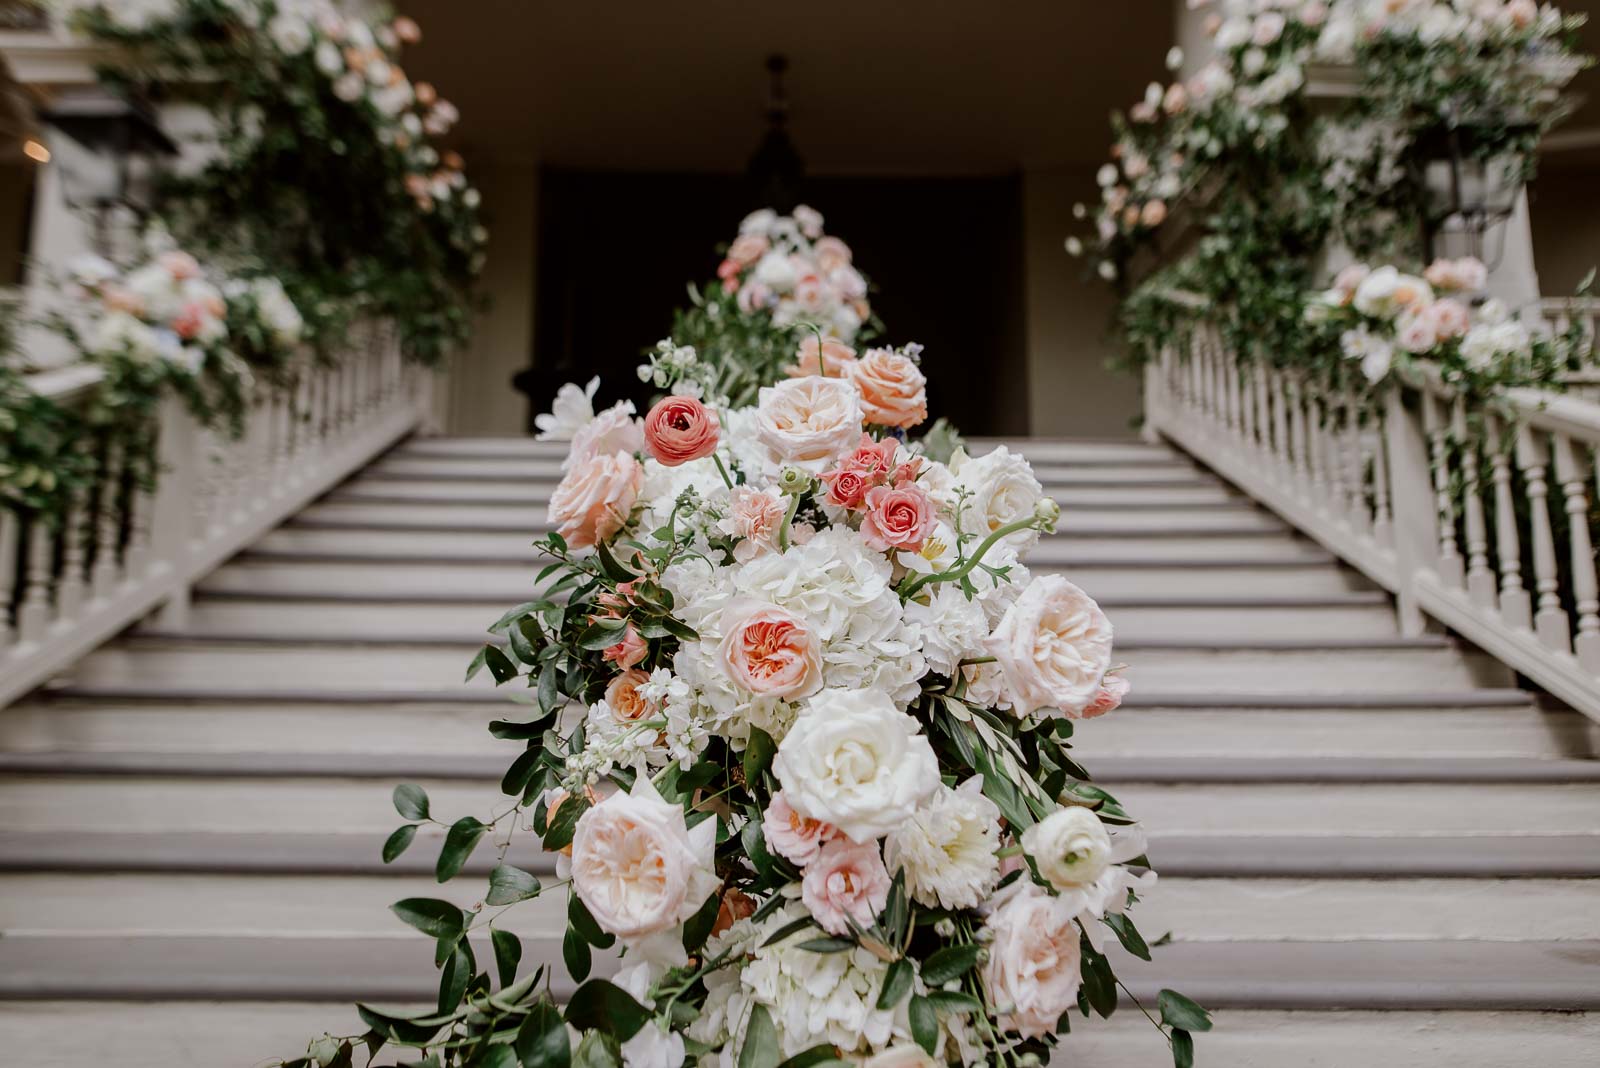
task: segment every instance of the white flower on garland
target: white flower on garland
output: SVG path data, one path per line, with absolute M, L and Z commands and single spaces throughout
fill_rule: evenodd
M 1369 382 L 1378 382 L 1388 373 L 1393 361 L 1393 344 L 1364 327 L 1345 331 L 1340 336 L 1341 348 L 1346 358 L 1358 362 L 1364 375 Z
M 1030 517 L 1045 494 L 1028 460 L 1000 445 L 982 456 L 973 458 L 958 450 L 949 465 L 959 487 L 968 493 L 959 517 L 959 529 L 965 533 L 986 536 L 1000 527 Z M 1024 549 L 1035 543 L 1040 535 L 1035 528 L 1012 533 L 1004 541 L 1014 550 Z
M 536 440 L 571 441 L 578 431 L 595 418 L 592 402 L 600 381 L 597 376 L 590 379 L 586 386 L 582 388 L 573 383 L 566 383 L 558 390 L 550 413 L 537 415 L 534 420 L 537 431 Z
M 974 776 L 954 789 L 942 785 L 930 802 L 887 836 L 884 849 L 885 861 L 890 871 L 903 870 L 907 890 L 915 900 L 927 906 L 957 909 L 974 908 L 990 895 L 998 879 L 999 809 L 981 793 L 982 779 Z

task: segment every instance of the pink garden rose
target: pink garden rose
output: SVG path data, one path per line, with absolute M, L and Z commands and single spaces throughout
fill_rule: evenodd
M 774 793 L 762 821 L 763 834 L 769 848 L 797 866 L 804 868 L 813 862 L 824 845 L 838 837 L 837 829 L 826 823 L 801 815 L 790 806 L 783 790 Z
M 569 470 L 572 466 L 586 463 L 601 455 L 608 455 L 619 452 L 633 454 L 644 449 L 644 437 L 639 421 L 634 418 L 634 408 L 631 401 L 622 401 L 601 412 L 578 429 L 573 435 L 567 458 L 563 462 L 563 470 Z
M 1101 608 L 1082 590 L 1059 575 L 1037 576 L 1011 606 L 986 642 L 987 651 L 997 659 L 1017 716 L 1022 718 L 1041 708 L 1055 708 L 1070 718 L 1077 718 L 1100 690 L 1103 678 L 1111 663 L 1112 627 Z
M 818 268 L 824 274 L 830 274 L 837 269 L 852 264 L 852 252 L 845 242 L 836 237 L 824 236 L 815 242 L 813 249 Z
M 634 457 L 625 452 L 618 451 L 610 455 L 599 455 L 573 467 L 564 477 L 551 497 L 548 510 L 549 520 L 571 548 L 590 548 L 614 535 L 627 521 L 643 483 L 643 468 Z
M 819 476 L 826 488 L 824 498 L 827 503 L 837 507 L 858 510 L 864 507 L 867 494 L 874 486 L 873 474 L 848 464 Z
M 615 664 L 624 671 L 633 668 L 644 660 L 648 652 L 647 644 L 630 622 L 626 627 L 622 640 L 604 650 L 602 658 Z
M 806 337 L 797 349 L 796 363 L 788 367 L 785 373 L 791 377 L 820 376 L 845 378 L 856 361 L 856 353 L 853 348 L 833 338 L 825 338 L 819 343 L 816 335 Z M 821 356 L 819 361 L 819 347 Z
M 1438 343 L 1438 337 L 1430 317 L 1425 307 L 1419 313 L 1405 315 L 1400 322 L 1395 341 L 1402 350 L 1415 354 L 1428 352 Z
M 738 265 L 741 269 L 758 261 L 768 250 L 769 242 L 765 236 L 757 234 L 744 234 L 736 238 L 729 247 L 726 258 Z
M 1119 675 L 1108 675 L 1103 678 L 1100 688 L 1082 713 L 1082 718 L 1094 718 L 1118 709 L 1132 687 L 1127 679 Z
M 867 544 L 880 552 L 897 549 L 913 552 L 920 550 L 934 524 L 934 506 L 928 494 L 914 482 L 907 482 L 892 488 L 880 486 L 869 491 L 866 496 L 867 513 L 859 530 Z
M 1053 1033 L 1061 1015 L 1075 1005 L 1080 981 L 1079 932 L 1072 909 L 1064 898 L 1051 896 L 1025 879 L 987 919 L 986 928 L 992 937 L 981 975 L 994 1004 L 1003 1010 L 998 1018 L 1001 1029 L 1014 1029 L 1027 1038 Z
M 1447 297 L 1437 300 L 1426 309 L 1426 315 L 1438 337 L 1444 339 L 1462 336 L 1466 333 L 1471 324 L 1470 312 L 1467 306 L 1457 299 Z
M 831 934 L 842 935 L 849 933 L 851 920 L 864 927 L 870 927 L 877 913 L 885 907 L 891 882 L 876 842 L 858 844 L 842 838 L 826 844 L 805 871 L 802 883 L 802 901 L 820 926 Z
M 715 453 L 720 437 L 720 423 L 714 410 L 708 408 L 695 398 L 683 396 L 668 396 L 657 402 L 646 415 L 643 426 L 643 434 L 646 446 L 651 455 L 664 466 L 674 467 Z
M 777 605 L 755 602 L 729 605 L 723 612 L 724 637 L 719 648 L 719 658 L 729 677 L 744 689 L 759 696 L 795 699 L 809 695 L 821 687 L 820 641 L 803 618 Z
M 915 362 L 905 355 L 886 349 L 871 349 L 850 370 L 850 378 L 861 395 L 864 418 L 867 422 L 900 428 L 914 427 L 927 418 L 926 378 Z

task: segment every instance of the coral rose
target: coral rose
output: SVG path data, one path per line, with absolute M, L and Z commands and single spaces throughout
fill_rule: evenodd
M 665 466 L 674 467 L 715 453 L 720 437 L 720 424 L 716 413 L 694 398 L 683 396 L 669 396 L 657 402 L 646 415 L 643 426 L 645 444 L 652 457 Z
M 604 650 L 602 658 L 617 665 L 620 669 L 627 671 L 643 661 L 648 652 L 648 646 L 630 622 L 626 627 L 622 640 Z
M 857 844 L 846 840 L 836 840 L 823 847 L 813 862 L 806 869 L 802 882 L 802 901 L 820 926 L 832 935 L 849 934 L 851 920 L 863 927 L 870 927 L 877 913 L 885 907 L 891 882 L 876 843 Z
M 619 451 L 611 455 L 598 455 L 569 471 L 551 496 L 548 511 L 549 519 L 569 546 L 575 548 L 590 548 L 612 536 L 626 524 L 643 483 L 644 469 L 632 455 Z
M 873 488 L 874 480 L 871 473 L 853 465 L 846 465 L 823 474 L 819 477 L 826 488 L 824 498 L 827 503 L 836 507 L 858 510 L 864 507 L 867 494 Z
M 785 373 L 790 377 L 821 376 L 840 378 L 846 377 L 856 361 L 856 351 L 842 342 L 832 338 L 825 338 L 819 343 L 817 336 L 813 335 L 803 340 L 796 353 L 796 363 L 787 368 Z
M 986 642 L 988 652 L 996 657 L 1017 715 L 1023 718 L 1039 708 L 1053 708 L 1074 719 L 1096 697 L 1110 663 L 1113 630 L 1103 611 L 1084 591 L 1057 574 L 1035 578 L 1008 610 Z
M 745 689 L 758 696 L 796 699 L 814 693 L 821 685 L 820 643 L 815 633 L 803 618 L 779 606 L 758 602 L 730 604 L 723 612 L 724 637 L 719 648 L 720 663 L 732 680 Z
M 868 545 L 881 552 L 896 549 L 916 552 L 921 548 L 934 524 L 934 506 L 928 494 L 913 482 L 907 482 L 893 488 L 879 486 L 866 493 L 866 515 L 859 530 Z
M 769 848 L 802 869 L 813 862 L 824 845 L 836 838 L 839 833 L 832 825 L 802 815 L 791 808 L 783 790 L 774 793 L 762 821 L 763 834 Z
M 861 395 L 863 413 L 867 422 L 900 428 L 914 427 L 927 418 L 926 378 L 915 362 L 905 355 L 887 349 L 874 349 L 868 351 L 850 370 L 850 379 Z

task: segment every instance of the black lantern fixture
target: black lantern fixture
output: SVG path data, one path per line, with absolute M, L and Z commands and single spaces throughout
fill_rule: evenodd
M 97 245 L 105 246 L 109 213 L 120 207 L 140 214 L 148 208 L 151 181 L 163 160 L 177 155 L 178 147 L 161 127 L 151 106 L 142 100 L 93 85 L 60 94 L 39 116 L 41 121 L 63 134 L 70 143 L 59 145 L 52 158 L 59 169 L 63 196 L 70 208 L 87 210 L 93 214 Z
M 765 60 L 770 81 L 766 133 L 747 164 L 746 179 L 755 207 L 769 207 L 787 214 L 798 204 L 805 173 L 805 165 L 788 132 L 789 104 L 783 80 L 789 66 L 787 56 L 774 53 Z
M 1482 259 L 1485 234 L 1494 226 L 1512 217 L 1523 183 L 1521 161 L 1515 151 L 1494 152 L 1482 140 L 1476 128 L 1451 121 L 1419 137 L 1413 144 L 1414 175 L 1424 200 L 1424 235 L 1430 256 L 1469 254 Z M 1445 246 L 1461 244 L 1466 247 L 1449 248 Z

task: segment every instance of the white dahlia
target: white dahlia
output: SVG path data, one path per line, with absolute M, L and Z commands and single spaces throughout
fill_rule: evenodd
M 915 900 L 930 907 L 957 909 L 974 908 L 990 894 L 998 878 L 999 811 L 996 805 L 981 793 L 981 779 L 975 776 L 954 789 L 941 786 L 930 803 L 889 834 L 884 845 L 887 868 L 904 871 L 906 888 Z

